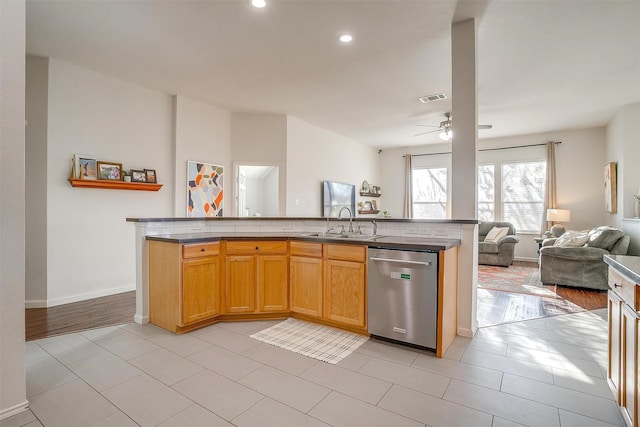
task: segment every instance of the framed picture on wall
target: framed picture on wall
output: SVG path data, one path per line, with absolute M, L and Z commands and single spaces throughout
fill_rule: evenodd
M 145 171 L 143 170 L 133 170 L 132 168 L 131 173 L 131 181 L 134 182 L 147 182 L 146 176 L 147 176 Z
M 616 174 L 616 162 L 609 162 L 604 167 L 604 179 L 605 201 L 605 211 L 609 213 L 617 213 L 617 202 L 616 193 L 617 189 Z
M 98 179 L 103 180 L 121 181 L 123 176 L 121 163 L 98 161 L 97 164 L 98 175 Z
M 187 217 L 223 217 L 223 182 L 224 170 L 223 166 L 201 162 L 187 161 Z
M 145 169 L 146 178 L 146 182 L 151 183 L 157 183 L 156 171 L 154 170 L 149 169 Z

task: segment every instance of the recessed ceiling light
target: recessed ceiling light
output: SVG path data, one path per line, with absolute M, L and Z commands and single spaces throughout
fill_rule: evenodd
M 340 42 L 345 43 L 350 43 L 353 39 L 353 38 L 351 34 L 345 33 L 346 34 L 341 34 L 338 38 Z
M 264 0 L 251 0 L 251 3 L 254 7 L 259 8 L 264 8 L 266 5 L 266 1 Z

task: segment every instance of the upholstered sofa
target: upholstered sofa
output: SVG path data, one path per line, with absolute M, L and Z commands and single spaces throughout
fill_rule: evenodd
M 513 263 L 515 246 L 520 240 L 516 235 L 515 227 L 510 222 L 481 222 L 478 228 L 478 264 L 484 264 L 502 266 L 507 267 Z M 486 238 L 491 233 L 494 228 L 507 228 L 506 235 L 500 237 L 494 241 Z
M 630 237 L 621 230 L 607 226 L 600 226 L 589 230 L 580 232 L 568 231 L 558 238 L 549 238 L 544 240 L 540 252 L 539 263 L 540 277 L 543 284 L 553 284 L 601 290 L 608 289 L 607 280 L 608 269 L 603 259 L 604 254 L 625 255 L 629 247 Z

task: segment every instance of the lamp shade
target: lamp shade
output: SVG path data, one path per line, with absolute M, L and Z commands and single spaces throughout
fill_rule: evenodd
M 552 222 L 566 222 L 570 221 L 571 211 L 564 209 L 547 209 L 547 213 L 546 220 Z

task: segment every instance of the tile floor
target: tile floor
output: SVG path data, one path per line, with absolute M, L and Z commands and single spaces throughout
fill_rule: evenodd
M 27 392 L 32 409 L 0 422 L 0 427 L 29 426 L 198 426 L 456 426 L 620 426 L 624 424 L 605 379 L 607 351 L 605 309 L 481 328 L 474 339 L 457 338 L 443 360 L 432 354 L 370 340 L 337 365 L 330 365 L 253 340 L 248 336 L 275 323 L 268 321 L 219 324 L 185 335 L 177 336 L 150 325 L 129 324 L 27 342 Z

